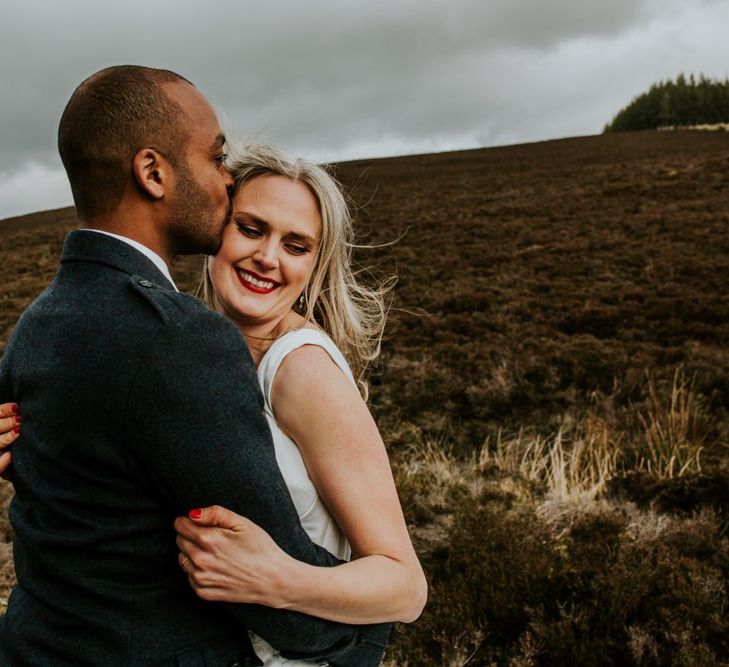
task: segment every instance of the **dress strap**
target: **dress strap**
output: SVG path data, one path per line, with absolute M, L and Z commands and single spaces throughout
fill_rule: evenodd
M 315 345 L 324 349 L 336 364 L 356 387 L 356 382 L 345 358 L 330 337 L 320 330 L 307 327 L 291 331 L 277 338 L 266 352 L 260 362 L 257 371 L 258 378 L 265 401 L 267 411 L 272 414 L 271 399 L 271 393 L 274 379 L 280 365 L 286 356 L 291 352 L 306 345 Z

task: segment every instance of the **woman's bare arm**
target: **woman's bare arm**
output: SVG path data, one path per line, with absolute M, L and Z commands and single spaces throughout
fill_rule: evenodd
M 347 622 L 412 621 L 420 615 L 428 593 L 425 578 L 409 537 L 383 442 L 367 407 L 356 389 L 321 347 L 310 345 L 294 350 L 282 362 L 273 384 L 272 405 L 278 424 L 298 445 L 310 476 L 319 494 L 352 546 L 352 562 L 329 570 L 301 564 L 297 587 L 289 591 L 290 599 L 286 606 L 307 613 Z

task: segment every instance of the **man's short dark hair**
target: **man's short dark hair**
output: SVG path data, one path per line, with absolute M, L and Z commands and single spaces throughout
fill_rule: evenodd
M 181 107 L 170 99 L 161 87 L 164 83 L 190 82 L 174 72 L 138 66 L 125 65 L 107 68 L 94 74 L 80 84 L 71 97 L 61 117 L 58 133 L 59 152 L 69 179 L 78 215 L 81 219 L 90 219 L 110 213 L 115 209 L 132 174 L 133 157 L 141 148 L 150 147 L 160 150 L 174 165 L 185 164 L 184 153 L 191 131 L 191 120 Z

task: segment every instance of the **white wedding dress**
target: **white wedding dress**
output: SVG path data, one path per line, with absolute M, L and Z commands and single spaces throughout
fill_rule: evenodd
M 319 496 L 315 487 L 309 476 L 301 454 L 295 442 L 282 432 L 274 418 L 271 403 L 271 392 L 276 372 L 287 354 L 305 345 L 315 345 L 323 348 L 352 383 L 356 384 L 345 358 L 330 338 L 318 329 L 302 328 L 287 333 L 275 340 L 263 357 L 257 369 L 258 378 L 265 401 L 265 414 L 271 430 L 277 461 L 299 516 L 302 526 L 313 542 L 323 547 L 342 560 L 349 560 L 351 553 L 349 544 Z M 315 664 L 325 664 L 283 658 L 274 648 L 259 636 L 250 633 L 255 652 L 263 662 L 265 667 L 310 667 Z

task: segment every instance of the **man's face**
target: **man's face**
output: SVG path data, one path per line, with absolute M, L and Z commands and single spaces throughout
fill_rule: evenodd
M 183 155 L 184 162 L 175 167 L 175 187 L 171 197 L 171 213 L 170 236 L 176 254 L 215 254 L 220 246 L 223 229 L 230 216 L 230 204 L 229 190 L 233 185 L 233 179 L 224 164 L 224 147 L 225 139 L 213 110 L 203 96 L 193 87 L 186 83 L 174 83 L 166 87 L 166 93 L 190 116 L 192 133 Z

